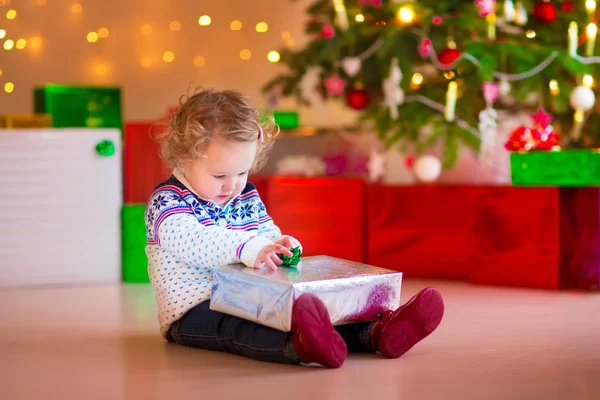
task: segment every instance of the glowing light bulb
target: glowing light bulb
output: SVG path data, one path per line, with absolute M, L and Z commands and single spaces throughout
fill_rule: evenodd
M 163 61 L 169 63 L 173 61 L 174 61 L 175 56 L 173 52 L 171 51 L 167 51 L 163 53 Z
M 25 48 L 27 44 L 27 41 L 25 39 L 21 38 L 16 41 L 16 43 L 15 47 L 19 50 L 21 50 Z
M 244 49 L 240 51 L 240 58 L 243 60 L 249 60 L 251 57 L 251 51 L 247 49 Z
M 582 81 L 583 86 L 590 88 L 592 87 L 594 83 L 594 79 L 591 75 L 587 74 L 583 76 Z
M 100 63 L 95 66 L 95 73 L 99 76 L 104 76 L 107 74 L 108 70 L 107 66 L 104 64 Z
M 86 37 L 87 41 L 91 43 L 93 43 L 97 42 L 99 37 L 97 33 L 95 32 L 89 32 Z
M 2 29 L 0 29 L 0 39 L 1 39 L 5 38 L 6 34 L 6 30 Z
M 555 96 L 559 94 L 560 93 L 560 89 L 557 80 L 554 79 L 549 82 L 549 88 L 552 95 Z
M 279 61 L 280 59 L 280 54 L 276 51 L 270 51 L 267 56 L 267 58 L 270 62 L 275 63 Z
M 145 68 L 149 68 L 152 64 L 152 58 L 149 56 L 143 56 L 140 61 L 141 66 Z
M 30 42 L 30 47 L 33 49 L 38 49 L 41 47 L 42 43 L 42 39 L 40 36 L 36 36 L 32 38 Z
M 242 25 L 241 21 L 237 20 L 235 20 L 230 23 L 230 29 L 233 31 L 238 31 L 242 29 Z
M 194 56 L 193 62 L 194 66 L 199 67 L 201 67 L 205 65 L 205 58 L 202 56 L 196 56 L 195 58 Z
M 141 26 L 141 33 L 145 35 L 148 35 L 152 33 L 153 29 L 151 25 L 149 24 L 145 24 Z
M 398 18 L 401 22 L 405 24 L 409 24 L 413 22 L 414 20 L 415 15 L 413 9 L 407 6 L 404 6 L 399 9 L 398 14 Z
M 6 82 L 4 86 L 4 89 L 6 93 L 12 93 L 14 89 L 14 84 L 11 82 Z
M 423 81 L 423 76 L 419 73 L 415 73 L 412 78 L 411 82 L 415 84 L 416 85 L 421 85 Z
M 204 15 L 200 17 L 198 21 L 199 25 L 203 26 L 207 26 L 211 24 L 212 21 L 210 16 L 206 15 Z
M 268 31 L 268 24 L 264 22 L 259 22 L 256 26 L 256 32 L 263 33 Z
M 181 22 L 174 20 L 173 22 L 172 20 L 169 26 L 169 29 L 172 31 L 179 31 L 181 28 Z
M 99 29 L 97 33 L 98 33 L 99 38 L 103 38 L 103 39 L 108 37 L 109 35 L 109 30 L 106 28 L 103 27 Z
M 3 48 L 6 50 L 11 50 L 14 46 L 14 41 L 9 39 L 4 42 Z
M 17 12 L 16 11 L 11 9 L 12 10 L 7 11 L 6 16 L 7 19 L 12 20 L 16 18 L 17 14 Z
M 356 22 L 364 22 L 365 20 L 365 18 L 363 14 L 357 14 L 355 17 Z
M 536 32 L 532 30 L 528 30 L 526 33 L 526 37 L 531 39 L 536 37 Z

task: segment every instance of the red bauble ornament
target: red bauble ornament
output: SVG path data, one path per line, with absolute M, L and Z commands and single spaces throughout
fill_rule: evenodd
M 574 5 L 572 0 L 565 0 L 561 5 L 561 9 L 566 12 L 569 12 L 574 10 Z
M 553 3 L 546 1 L 541 1 L 536 3 L 533 10 L 533 17 L 538 21 L 545 24 L 550 24 L 556 19 L 557 13 L 556 7 Z
M 346 100 L 349 107 L 356 110 L 360 110 L 364 109 L 369 106 L 370 101 L 370 97 L 368 93 L 364 90 L 356 89 L 352 89 L 354 90 L 349 91 L 346 97 Z
M 450 64 L 452 63 L 460 57 L 460 51 L 456 49 L 447 48 L 440 51 L 437 56 L 439 61 L 443 64 Z

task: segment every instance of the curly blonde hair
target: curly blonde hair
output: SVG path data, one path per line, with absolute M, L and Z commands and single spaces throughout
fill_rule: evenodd
M 252 173 L 262 168 L 266 162 L 268 152 L 272 147 L 280 129 L 275 123 L 272 115 L 262 115 L 250 105 L 247 97 L 236 91 L 230 90 L 220 91 L 210 88 L 193 88 L 179 98 L 179 108 L 171 117 L 168 125 L 155 136 L 160 145 L 162 155 L 172 168 L 181 167 L 183 163 L 203 157 L 206 149 L 211 141 L 217 138 L 241 142 L 252 142 L 258 140 L 257 153 L 252 168 Z M 259 133 L 262 128 L 263 134 L 263 140 L 259 140 Z

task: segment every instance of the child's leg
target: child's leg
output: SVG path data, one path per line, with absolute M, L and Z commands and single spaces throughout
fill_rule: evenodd
M 356 323 L 337 326 L 335 328 L 336 330 L 344 340 L 347 346 L 349 352 L 374 352 L 376 351 L 372 344 L 371 333 L 373 322 L 362 322 L 360 323 Z
M 335 328 L 345 341 L 349 351 L 354 352 L 379 352 L 390 358 L 397 358 L 405 353 L 435 330 L 440 323 L 443 316 L 444 306 L 440 293 L 435 288 L 425 288 L 397 310 L 385 312 L 378 321 L 351 324 L 338 326 Z
M 209 300 L 200 304 L 188 312 L 171 326 L 169 334 L 173 341 L 182 345 L 237 354 L 259 360 L 289 364 L 299 364 L 301 360 L 290 338 L 290 334 L 283 332 L 230 315 L 214 311 L 209 309 Z
M 292 364 L 316 362 L 331 367 L 338 367 L 343 363 L 347 351 L 343 341 L 332 327 L 329 316 L 323 303 L 314 295 L 303 295 L 294 302 L 293 315 L 293 333 L 282 332 L 241 318 L 210 310 L 208 301 L 196 306 L 170 327 L 169 336 L 178 344 L 211 350 L 227 352 L 265 361 Z
M 376 321 L 371 335 L 373 346 L 377 351 L 390 358 L 398 358 L 434 331 L 440 325 L 444 312 L 444 304 L 441 294 L 435 288 L 429 287 L 422 290 L 405 304 L 393 311 L 385 312 L 380 320 Z

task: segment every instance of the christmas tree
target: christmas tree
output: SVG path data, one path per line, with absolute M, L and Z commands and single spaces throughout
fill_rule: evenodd
M 276 77 L 265 86 L 265 92 L 279 86 L 285 96 L 295 96 L 305 104 L 318 108 L 323 101 L 339 99 L 360 112 L 361 120 L 373 121 L 379 138 L 388 146 L 397 143 L 413 145 L 418 153 L 441 141 L 445 142 L 443 164 L 447 169 L 455 164 L 459 147 L 463 143 L 477 150 L 495 134 L 496 110 L 541 109 L 555 118 L 549 126 L 550 116 L 539 112 L 533 122 L 542 133 L 552 129 L 560 134 L 562 147 L 598 147 L 599 128 L 593 88 L 600 58 L 594 57 L 596 33 L 596 4 L 595 0 L 532 1 L 458 0 L 318 0 L 307 9 L 309 17 L 305 32 L 314 38 L 301 50 L 283 49 L 280 60 L 289 67 L 289 72 Z

